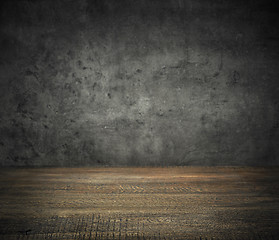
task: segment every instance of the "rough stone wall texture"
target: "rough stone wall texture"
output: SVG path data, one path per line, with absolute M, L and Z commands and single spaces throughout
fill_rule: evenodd
M 256 0 L 250 1 L 228 0 L 40 0 L 5 0 L 1 2 L 0 61 L 0 162 L 2 166 L 67 166 L 112 165 L 279 165 L 279 160 L 279 64 L 279 46 L 278 9 L 272 1 Z

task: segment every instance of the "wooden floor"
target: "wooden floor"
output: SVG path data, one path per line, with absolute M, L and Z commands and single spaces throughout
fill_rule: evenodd
M 179 167 L 175 168 L 50 168 L 28 169 L 0 169 L 0 239 L 90 239 L 259 239 L 279 239 L 279 168 L 240 168 L 226 167 L 222 168 L 206 167 Z

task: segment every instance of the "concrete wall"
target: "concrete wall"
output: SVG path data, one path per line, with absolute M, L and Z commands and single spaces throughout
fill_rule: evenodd
M 279 165 L 279 80 L 279 56 L 278 9 L 272 1 L 256 0 L 251 1 L 229 0 L 41 0 L 5 0 L 1 2 L 0 63 L 0 161 L 2 166 L 76 166 L 99 165 Z

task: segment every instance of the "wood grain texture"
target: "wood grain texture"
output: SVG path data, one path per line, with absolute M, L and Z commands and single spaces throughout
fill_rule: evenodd
M 26 169 L 1 169 L 0 182 L 0 239 L 118 239 L 244 239 L 278 239 L 279 220 L 279 168 L 189 167 L 176 167 L 174 168 L 48 168 Z

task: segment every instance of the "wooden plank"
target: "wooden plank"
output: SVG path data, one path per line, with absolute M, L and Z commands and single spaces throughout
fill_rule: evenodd
M 279 226 L 279 168 L 274 168 L 196 167 L 179 167 L 175 168 L 49 168 L 27 169 L 0 169 L 0 239 L 115 239 L 219 239 L 277 239 Z

